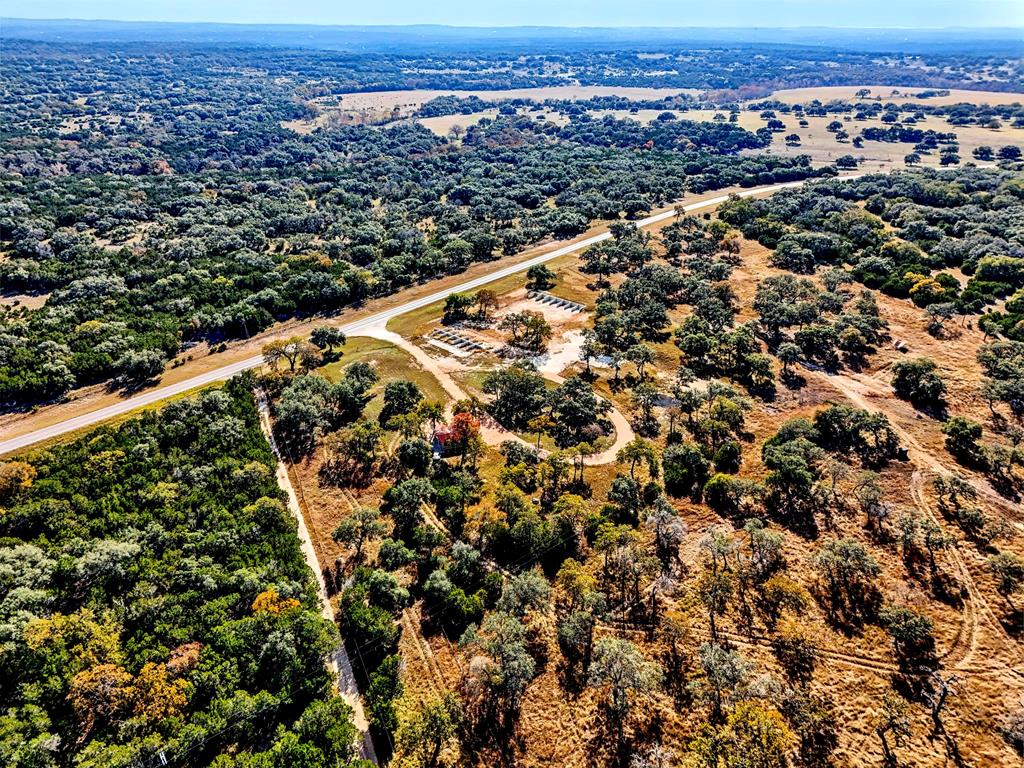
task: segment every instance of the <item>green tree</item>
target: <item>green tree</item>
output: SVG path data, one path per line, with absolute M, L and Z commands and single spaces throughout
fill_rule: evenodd
M 265 344 L 262 350 L 263 359 L 270 368 L 276 370 L 282 362 L 287 362 L 290 373 L 295 373 L 297 366 L 307 370 L 319 365 L 319 355 L 316 347 L 298 335 L 287 339 L 274 341 Z
M 579 376 L 572 376 L 548 394 L 547 401 L 550 414 L 554 423 L 553 430 L 556 442 L 563 447 L 571 446 L 593 439 L 600 428 L 598 423 L 601 418 L 611 407 L 610 403 L 596 395 L 591 384 Z
M 488 409 L 505 426 L 512 429 L 525 429 L 531 420 L 539 414 L 546 401 L 547 393 L 543 378 L 537 373 L 535 366 L 527 362 L 517 361 L 506 367 L 493 370 L 485 378 L 483 384 L 484 392 L 495 396 Z
M 684 442 L 669 446 L 663 454 L 662 461 L 666 492 L 674 496 L 688 496 L 699 501 L 710 473 L 710 464 L 697 444 L 690 442 Z
M 550 325 L 541 313 L 528 310 L 506 314 L 499 323 L 499 329 L 508 331 L 510 335 L 510 344 L 532 353 L 540 353 L 544 351 L 552 334 L 552 330 Z
M 553 287 L 556 275 L 550 268 L 543 264 L 539 264 L 529 268 L 526 273 L 527 279 L 527 283 L 526 287 L 530 290 L 546 291 Z
M 396 455 L 402 467 L 411 474 L 418 476 L 425 476 L 430 469 L 433 458 L 433 450 L 431 444 L 419 437 L 404 439 L 399 445 Z
M 491 321 L 492 313 L 498 308 L 498 299 L 497 294 L 493 291 L 488 289 L 484 289 L 477 292 L 474 296 L 474 300 L 476 307 L 476 318 L 479 322 L 488 323 Z
M 629 476 L 635 480 L 638 467 L 646 467 L 648 479 L 656 479 L 659 475 L 660 464 L 658 451 L 654 444 L 642 438 L 636 437 L 616 453 L 616 460 L 621 463 L 629 463 Z
M 620 741 L 622 737 L 622 726 L 632 706 L 634 697 L 647 695 L 657 690 L 661 683 L 663 672 L 659 664 L 646 659 L 640 650 L 632 643 L 623 639 L 609 636 L 601 638 L 595 645 L 588 680 L 590 686 L 606 689 L 608 710 L 616 723 Z
M 333 540 L 354 547 L 353 560 L 356 564 L 361 563 L 364 546 L 367 542 L 382 537 L 387 531 L 387 526 L 380 518 L 380 512 L 373 508 L 360 506 L 356 508 L 349 516 L 342 520 L 332 533 Z
M 383 405 L 379 419 L 381 424 L 388 425 L 394 417 L 408 414 L 414 411 L 423 398 L 423 393 L 414 382 L 402 379 L 396 379 L 387 382 L 384 387 L 383 398 Z
M 788 764 L 787 755 L 794 740 L 792 732 L 779 712 L 757 701 L 744 701 L 738 703 L 727 718 L 722 736 L 723 744 L 723 765 L 727 768 L 785 768 Z
M 471 294 L 465 294 L 453 293 L 448 296 L 445 301 L 442 322 L 446 325 L 457 323 L 467 319 L 469 315 L 469 311 L 474 305 L 476 300 Z
M 699 659 L 702 675 L 696 685 L 697 690 L 712 706 L 711 720 L 716 723 L 722 722 L 724 705 L 748 679 L 752 671 L 751 663 L 738 653 L 724 648 L 714 643 L 703 643 L 699 650 Z
M 536 662 L 529 652 L 526 643 L 526 629 L 518 619 L 506 613 L 495 612 L 488 614 L 479 628 L 470 627 L 460 641 L 460 645 L 477 648 L 483 655 L 482 663 L 474 665 L 469 673 L 487 694 L 503 706 L 505 714 L 517 713 L 523 694 L 536 671 Z
M 381 510 L 393 518 L 395 526 L 393 535 L 405 541 L 412 541 L 413 530 L 422 522 L 422 505 L 434 496 L 434 488 L 430 482 L 422 478 L 409 478 L 389 487 L 383 494 Z
M 344 346 L 347 341 L 346 335 L 338 328 L 331 326 L 319 326 L 311 332 L 310 339 L 313 344 L 322 350 L 326 351 L 328 354 L 333 353 L 335 346 Z
M 934 648 L 933 623 L 929 618 L 902 606 L 890 606 L 883 609 L 879 615 L 880 622 L 893 639 L 897 657 L 918 663 L 932 653 Z
M 814 670 L 818 657 L 818 651 L 807 634 L 796 622 L 787 621 L 780 628 L 779 632 L 772 642 L 772 648 L 775 656 L 789 681 L 794 684 L 806 686 L 812 680 Z
M 995 578 L 997 590 L 1008 602 L 1012 601 L 1013 596 L 1022 591 L 1024 587 L 1024 560 L 1012 553 L 1005 552 L 988 558 L 988 566 L 990 571 Z
M 421 702 L 411 718 L 403 724 L 398 733 L 398 743 L 402 752 L 413 760 L 413 764 L 419 768 L 437 768 L 445 749 L 456 746 L 459 727 L 463 716 L 461 703 L 455 694 L 449 693 L 438 699 L 426 702 Z
M 645 376 L 645 371 L 647 366 L 655 362 L 656 358 L 654 350 L 649 346 L 645 344 L 636 344 L 627 349 L 625 355 L 627 360 L 631 362 L 636 366 L 638 375 L 642 380 Z
M 984 462 L 984 453 L 980 442 L 983 432 L 982 425 L 961 416 L 952 416 L 942 427 L 942 431 L 945 436 L 945 447 L 960 463 L 969 466 L 976 466 Z
M 892 365 L 892 385 L 897 396 L 911 402 L 920 407 L 935 410 L 941 409 L 946 391 L 946 385 L 936 371 L 937 365 L 929 358 L 922 357 L 906 360 L 899 360 Z
M 371 723 L 385 732 L 394 733 L 398 726 L 398 718 L 394 703 L 403 695 L 404 687 L 401 678 L 402 659 L 399 655 L 393 654 L 386 657 L 371 675 L 365 696 L 369 718 Z
M 326 446 L 332 462 L 341 467 L 353 468 L 365 476 L 370 476 L 377 459 L 384 433 L 378 424 L 364 420 L 332 436 Z

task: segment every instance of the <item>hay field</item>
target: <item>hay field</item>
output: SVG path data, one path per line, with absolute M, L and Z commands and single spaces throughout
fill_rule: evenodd
M 395 107 L 412 110 L 436 97 L 450 95 L 461 97 L 476 96 L 485 100 L 496 100 L 521 98 L 542 101 L 546 99 L 585 99 L 596 96 L 621 96 L 636 100 L 643 99 L 654 99 L 686 93 L 695 96 L 701 94 L 699 89 L 660 88 L 613 86 L 555 86 L 499 90 L 411 90 L 341 94 L 341 107 L 347 110 L 389 110 Z
M 833 100 L 848 100 L 856 98 L 856 92 L 867 87 L 871 92 L 867 98 L 872 99 L 879 98 L 883 101 L 892 101 L 939 105 L 967 103 L 998 105 L 1003 104 L 1024 103 L 1024 94 L 1016 93 L 951 89 L 949 95 L 922 99 L 912 95 L 927 90 L 938 90 L 924 87 L 890 86 L 838 86 L 786 89 L 775 91 L 768 98 L 792 104 L 809 102 L 815 99 L 825 102 Z

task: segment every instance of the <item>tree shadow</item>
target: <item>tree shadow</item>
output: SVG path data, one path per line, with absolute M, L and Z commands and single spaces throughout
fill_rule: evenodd
M 586 688 L 586 664 L 582 661 L 577 662 L 567 660 L 563 651 L 560 661 L 555 665 L 556 676 L 563 691 L 573 700 L 577 699 Z
M 940 602 L 958 609 L 963 607 L 966 591 L 962 584 L 941 569 L 936 568 L 929 574 L 929 584 L 933 597 Z
M 129 381 L 120 381 L 117 379 L 112 379 L 106 383 L 105 389 L 109 394 L 117 393 L 124 397 L 129 397 L 156 386 L 159 382 L 159 376 L 154 376 L 149 378 Z
M 780 376 L 780 380 L 789 390 L 799 390 L 803 388 L 807 385 L 807 378 L 792 370 Z
M 999 621 L 1004 627 L 1009 635 L 1019 640 L 1024 636 L 1024 608 L 1013 607 L 1011 610 L 999 617 Z
M 326 462 L 318 469 L 318 477 L 320 484 L 348 488 L 367 488 L 373 481 L 373 472 L 352 462 Z

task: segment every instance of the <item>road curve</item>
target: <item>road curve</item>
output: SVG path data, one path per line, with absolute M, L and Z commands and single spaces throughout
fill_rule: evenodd
M 469 396 L 449 373 L 440 368 L 435 361 L 422 349 L 395 332 L 390 331 L 382 325 L 355 331 L 352 336 L 365 336 L 390 342 L 406 352 L 427 371 L 435 377 L 453 401 L 466 400 Z M 602 452 L 584 457 L 582 463 L 586 466 L 598 466 L 616 461 L 618 452 L 636 436 L 629 422 L 613 404 L 607 416 L 615 429 L 615 441 Z M 500 446 L 502 442 L 509 440 L 516 442 L 532 450 L 536 447 L 514 433 L 507 430 L 495 421 L 490 421 L 481 425 L 481 436 L 488 445 Z M 545 377 L 559 385 L 565 380 L 560 375 L 547 373 Z M 543 449 L 538 453 L 545 458 L 549 452 Z
M 122 401 L 4 441 L 0 441 L 0 456 L 18 451 L 40 442 L 99 423 L 196 388 L 227 379 L 245 370 L 255 368 L 262 364 L 262 357 L 257 355 L 173 384 L 155 388 Z M 447 289 L 430 294 L 369 316 L 360 320 L 336 326 L 348 335 L 356 335 L 358 331 L 385 324 L 393 318 L 441 301 L 451 294 L 469 291 L 526 270 L 532 267 L 585 249 L 611 238 L 611 232 L 603 232 L 507 267 L 502 268 Z M 642 228 L 673 218 L 678 212 L 688 213 L 717 206 L 727 201 L 731 195 L 721 195 L 716 197 L 682 206 L 635 221 L 636 226 Z M 751 188 L 738 193 L 739 197 L 751 197 L 803 186 L 810 179 Z M 865 174 L 836 177 L 846 180 L 859 178 Z

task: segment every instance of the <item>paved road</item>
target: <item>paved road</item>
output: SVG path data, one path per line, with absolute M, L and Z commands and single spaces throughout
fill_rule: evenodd
M 96 424 L 198 387 L 228 379 L 245 370 L 258 367 L 262 362 L 262 356 L 254 356 L 183 381 L 152 389 L 119 402 L 26 434 L 0 442 L 0 456 L 17 451 L 42 441 Z M 467 281 L 451 288 L 433 293 L 356 321 L 337 326 L 347 334 L 354 334 L 358 331 L 372 326 L 385 324 L 393 318 L 443 300 L 450 294 L 469 291 L 566 255 L 580 251 L 611 238 L 610 232 L 604 232 Z M 673 218 L 677 210 L 687 213 L 714 207 L 728 200 L 729 195 L 722 195 L 644 218 L 635 222 L 638 227 L 644 227 Z M 750 197 L 803 186 L 804 180 L 753 188 L 740 192 L 739 197 Z M 859 178 L 862 174 L 841 177 L 847 179 Z

